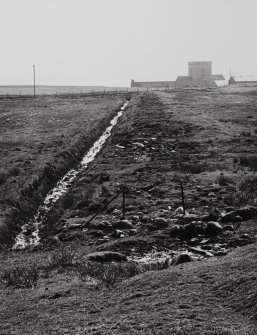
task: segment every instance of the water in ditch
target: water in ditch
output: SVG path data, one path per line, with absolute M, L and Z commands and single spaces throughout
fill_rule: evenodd
M 69 171 L 57 184 L 47 195 L 43 203 L 39 208 L 37 213 L 33 219 L 28 223 L 23 225 L 21 233 L 17 235 L 14 244 L 13 249 L 22 249 L 28 246 L 34 246 L 38 244 L 40 240 L 39 233 L 39 228 L 43 221 L 45 216 L 49 211 L 53 205 L 60 197 L 66 193 L 74 181 L 78 174 L 87 168 L 89 163 L 91 163 L 99 152 L 110 135 L 113 128 L 117 123 L 123 112 L 129 103 L 129 101 L 126 101 L 114 118 L 111 120 L 110 125 L 103 133 L 100 138 L 96 141 L 86 154 L 77 168 Z

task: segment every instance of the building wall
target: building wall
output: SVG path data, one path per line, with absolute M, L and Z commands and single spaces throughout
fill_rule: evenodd
M 144 82 L 136 82 L 133 80 L 131 80 L 131 87 L 137 87 L 154 88 L 175 88 L 175 81 L 162 81 Z
M 204 77 L 213 75 L 212 74 L 212 62 L 210 61 L 206 61 L 202 62 L 189 62 L 188 65 L 188 76 L 192 77 L 194 81 L 195 80 L 199 80 L 203 78 Z

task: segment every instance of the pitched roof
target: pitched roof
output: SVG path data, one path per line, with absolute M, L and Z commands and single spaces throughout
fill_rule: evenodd
M 257 76 L 251 75 L 241 75 L 237 76 L 231 76 L 230 80 L 231 78 L 233 81 L 233 78 L 235 82 L 257 82 Z
M 178 76 L 176 80 L 177 81 L 186 82 L 191 81 L 194 79 L 192 77 L 188 76 Z

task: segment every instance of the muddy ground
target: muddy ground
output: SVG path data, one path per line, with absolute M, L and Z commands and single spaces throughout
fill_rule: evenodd
M 40 230 L 41 244 L 30 251 L 10 251 L 1 254 L 3 270 L 9 266 L 34 262 L 41 264 L 61 245 L 71 245 L 77 252 L 76 258 L 83 259 L 90 253 L 97 251 L 114 251 L 128 257 L 129 261 L 158 263 L 162 259 L 168 260 L 167 270 L 146 272 L 106 288 L 90 278 L 82 279 L 74 268 L 58 271 L 53 270 L 41 276 L 35 288 L 26 289 L 1 288 L 2 302 L 1 313 L 3 334 L 201 334 L 256 334 L 256 261 L 256 182 L 257 90 L 230 88 L 219 90 L 188 90 L 165 93 L 161 92 L 136 94 L 131 99 L 129 107 L 124 113 L 107 144 L 90 168 L 81 174 L 70 190 L 49 213 Z M 177 255 L 189 255 L 190 262 L 175 266 Z M 181 208 L 181 181 L 184 189 L 185 214 Z M 124 187 L 125 211 L 123 213 L 123 198 L 120 192 Z

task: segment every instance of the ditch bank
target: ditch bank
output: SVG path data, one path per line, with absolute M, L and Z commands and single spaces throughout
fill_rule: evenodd
M 109 126 L 111 121 L 119 111 L 122 106 L 127 99 L 131 98 L 131 95 L 124 95 L 119 106 L 116 108 L 92 128 L 88 134 L 81 134 L 75 142 L 69 147 L 59 152 L 52 161 L 46 163 L 39 175 L 35 177 L 28 187 L 21 189 L 20 193 L 15 200 L 11 199 L 8 200 L 9 211 L 4 223 L 0 228 L 0 249 L 4 249 L 12 246 L 15 242 L 15 238 L 21 231 L 23 225 L 36 215 L 38 208 L 43 202 L 48 193 L 65 174 L 71 169 L 75 168 L 80 162 L 86 151 L 87 152 L 96 140 L 101 136 L 105 129 Z

